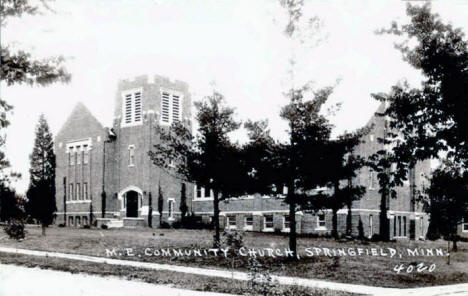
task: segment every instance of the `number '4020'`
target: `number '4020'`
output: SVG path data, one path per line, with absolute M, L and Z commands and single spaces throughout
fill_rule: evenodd
M 422 273 L 420 272 L 432 272 L 436 269 L 436 264 L 432 264 L 428 266 L 423 263 L 420 263 L 416 265 L 412 264 L 411 265 L 399 264 L 395 265 L 394 269 L 393 270 L 398 274 L 401 272 L 411 273 L 414 272 Z

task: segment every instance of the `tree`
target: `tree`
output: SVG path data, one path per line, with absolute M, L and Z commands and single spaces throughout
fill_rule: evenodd
M 468 128 L 468 103 L 466 99 L 468 92 L 468 57 L 467 42 L 461 29 L 455 29 L 449 24 L 444 24 L 437 14 L 431 13 L 430 3 L 420 7 L 407 5 L 407 13 L 410 18 L 410 23 L 402 26 L 394 22 L 390 28 L 379 32 L 406 37 L 397 47 L 402 53 L 403 59 L 423 74 L 423 81 L 420 88 L 412 88 L 405 82 L 393 87 L 391 93 L 387 96 L 373 96 L 378 100 L 386 102 L 388 106 L 381 115 L 388 118 L 390 128 L 400 133 L 389 133 L 389 137 L 394 145 L 390 161 L 397 165 L 394 183 L 398 185 L 406 178 L 407 173 L 418 161 L 439 157 L 440 153 L 446 153 L 447 158 L 460 165 L 465 169 L 468 167 L 468 136 L 466 132 Z M 411 47 L 409 43 L 410 38 L 415 45 Z
M 148 218 L 148 225 L 151 229 L 152 227 L 152 215 L 153 211 L 152 202 L 152 194 L 153 193 L 149 192 L 149 201 Z
M 213 190 L 213 220 L 215 228 L 214 245 L 218 247 L 220 242 L 219 207 L 219 202 L 234 196 L 242 195 L 245 191 L 242 181 L 243 176 L 242 171 L 243 167 L 239 162 L 241 154 L 240 148 L 231 142 L 228 135 L 239 128 L 240 124 L 233 118 L 234 110 L 226 105 L 224 97 L 215 90 L 212 95 L 206 97 L 202 100 L 194 103 L 197 110 L 196 118 L 199 128 L 195 138 L 186 126 L 176 122 L 168 129 L 163 127 L 159 128 L 161 143 L 154 146 L 154 150 L 149 152 L 149 156 L 155 164 L 185 181 L 191 182 L 204 187 L 207 191 Z M 171 163 L 176 164 L 174 169 Z
M 328 186 L 332 188 L 331 193 L 327 198 L 324 207 L 332 209 L 332 236 L 338 239 L 337 218 L 337 211 L 347 205 L 349 219 L 351 215 L 350 209 L 353 201 L 361 198 L 365 192 L 365 186 L 353 186 L 352 180 L 356 175 L 356 171 L 365 165 L 365 160 L 358 156 L 353 155 L 353 151 L 357 145 L 361 143 L 361 139 L 368 131 L 366 128 L 353 133 L 346 133 L 334 140 L 329 141 L 328 146 L 327 161 L 328 165 L 322 168 L 322 173 L 330 178 Z M 347 234 L 350 235 L 351 221 L 347 221 Z
M 160 227 L 162 223 L 162 218 L 164 202 L 163 192 L 160 184 L 159 183 L 158 190 L 158 210 L 160 221 Z
M 385 139 L 381 139 L 383 144 L 392 149 L 382 150 L 372 157 L 377 168 L 383 204 L 389 196 L 396 197 L 394 188 L 401 185 L 417 162 L 433 158 L 438 158 L 442 152 L 451 160 L 466 169 L 468 164 L 468 136 L 466 132 L 468 125 L 468 104 L 466 99 L 468 91 L 468 57 L 467 44 L 462 31 L 442 22 L 437 14 L 431 14 L 430 3 L 422 6 L 407 5 L 407 13 L 410 18 L 409 24 L 399 25 L 395 21 L 389 29 L 380 30 L 379 33 L 401 36 L 405 39 L 396 45 L 402 54 L 404 60 L 422 73 L 423 80 L 420 88 L 411 88 L 405 81 L 393 87 L 391 93 L 385 96 L 373 94 L 374 98 L 385 103 L 387 108 L 379 115 L 385 118 L 388 128 Z M 381 217 L 386 209 L 382 206 Z
M 13 219 L 19 219 L 23 218 L 24 214 L 24 210 L 22 208 L 22 199 L 18 196 L 14 190 L 8 187 L 3 183 L 0 183 L 0 221 L 4 222 Z
M 183 183 L 181 185 L 181 194 L 180 205 L 181 217 L 183 224 L 185 221 L 186 215 L 188 210 L 187 203 L 186 189 L 186 185 L 187 184 Z
M 322 173 L 322 169 L 328 166 L 327 157 L 332 126 L 325 116 L 321 114 L 322 108 L 333 90 L 333 86 L 313 91 L 307 85 L 301 88 L 292 89 L 286 94 L 291 102 L 282 108 L 280 116 L 288 122 L 289 141 L 285 143 L 274 142 L 269 135 L 266 122 L 247 123 L 246 127 L 249 131 L 250 142 L 245 147 L 247 169 L 249 178 L 249 190 L 274 195 L 279 195 L 283 192 L 277 190 L 286 186 L 287 190 L 285 201 L 289 206 L 290 231 L 289 236 L 289 247 L 296 257 L 297 251 L 296 214 L 298 210 L 311 210 L 315 211 L 326 206 L 326 195 L 317 188 L 327 185 L 330 180 L 330 176 Z M 311 99 L 304 98 L 311 93 Z
M 36 136 L 33 151 L 30 157 L 30 181 L 27 193 L 28 201 L 26 205 L 26 211 L 29 216 L 39 221 L 42 226 L 42 234 L 45 235 L 46 227 L 52 223 L 56 212 L 55 193 L 55 172 L 56 164 L 55 155 L 53 149 L 53 139 L 47 122 L 43 114 L 42 114 L 36 127 Z
M 426 201 L 426 209 L 430 214 L 430 228 L 431 234 L 437 234 L 442 235 L 453 241 L 453 250 L 457 252 L 457 227 L 467 215 L 468 211 L 468 172 L 458 164 L 448 161 L 446 161 L 437 169 L 433 173 L 430 186 L 426 191 L 428 198 Z
M 32 86 L 45 86 L 57 81 L 64 82 L 70 82 L 71 76 L 62 65 L 64 61 L 63 57 L 53 57 L 41 60 L 37 60 L 33 59 L 30 53 L 20 50 L 15 52 L 2 42 L 0 52 L 0 64 L 2 65 L 0 71 L 0 80 L 9 86 L 25 84 Z M 41 0 L 38 6 L 31 4 L 26 0 L 2 0 L 0 3 L 0 16 L 1 26 L 4 27 L 7 23 L 8 19 L 18 17 L 25 15 L 34 15 L 40 13 L 41 8 L 49 9 L 47 4 L 47 0 Z M 8 174 L 4 173 L 5 169 L 9 167 L 9 163 L 4 152 L 1 150 L 5 143 L 5 137 L 0 135 L 0 185 L 3 186 L 8 182 Z M 0 130 L 4 130 L 9 124 L 7 115 L 14 107 L 0 97 Z M 14 173 L 9 177 L 19 177 L 19 174 Z

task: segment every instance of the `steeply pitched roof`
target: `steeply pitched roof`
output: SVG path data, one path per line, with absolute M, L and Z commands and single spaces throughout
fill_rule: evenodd
M 78 102 L 75 106 L 65 122 L 55 137 L 59 137 L 65 134 L 72 132 L 72 135 L 80 132 L 83 133 L 90 133 L 98 131 L 104 131 L 104 127 L 82 102 Z

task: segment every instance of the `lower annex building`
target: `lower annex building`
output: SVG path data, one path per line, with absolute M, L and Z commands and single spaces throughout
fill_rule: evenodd
M 54 139 L 57 164 L 56 183 L 57 223 L 63 223 L 72 228 L 89 224 L 91 216 L 97 218 L 99 224 L 106 224 L 110 227 L 135 226 L 147 226 L 150 205 L 152 205 L 153 227 L 159 227 L 160 217 L 158 210 L 158 188 L 161 187 L 164 196 L 161 221 L 172 223 L 180 218 L 180 201 L 182 187 L 186 191 L 188 211 L 208 223 L 211 221 L 213 192 L 170 176 L 151 162 L 148 152 L 159 140 L 156 130 L 157 126 L 168 126 L 176 120 L 191 128 L 191 99 L 187 83 L 179 81 L 173 81 L 157 75 L 150 81 L 146 75 L 130 80 L 123 80 L 119 82 L 115 96 L 114 122 L 111 128 L 104 127 L 83 104 L 78 103 Z M 222 227 L 248 231 L 289 232 L 289 210 L 282 197 L 261 196 L 257 194 L 220 202 L 220 223 Z M 428 217 L 412 196 L 413 188 L 420 188 L 426 184 L 431 169 L 429 162 L 421 162 L 410 174 L 408 182 L 398 189 L 398 198 L 388 200 L 388 214 L 391 238 L 416 238 L 425 237 L 428 226 Z M 365 167 L 353 181 L 366 187 L 366 196 L 352 204 L 352 230 L 354 235 L 358 235 L 358 225 L 361 224 L 365 236 L 370 237 L 379 232 L 379 213 L 380 197 L 376 174 Z M 330 232 L 332 227 L 332 214 L 330 209 L 315 213 L 297 212 L 296 219 L 298 233 L 310 233 L 325 234 Z M 368 156 L 383 147 L 376 139 L 384 135 L 384 118 L 373 116 L 368 122 L 374 127 L 356 150 L 357 155 Z M 348 210 L 344 208 L 338 211 L 338 232 L 345 233 Z

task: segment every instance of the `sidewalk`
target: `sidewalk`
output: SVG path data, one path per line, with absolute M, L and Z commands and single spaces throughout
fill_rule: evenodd
M 305 287 L 327 289 L 361 294 L 374 295 L 454 295 L 468 295 L 468 284 L 461 284 L 410 289 L 388 288 L 330 282 L 326 281 L 293 277 L 279 276 L 272 276 L 273 279 L 278 281 L 281 285 L 299 285 Z M 146 269 L 155 270 L 164 270 L 184 273 L 197 274 L 213 277 L 217 277 L 240 280 L 248 280 L 248 274 L 244 272 L 182 266 L 133 261 L 81 255 L 20 249 L 4 247 L 0 247 L 0 252 L 11 253 L 34 256 L 59 258 L 97 263 L 103 263 L 112 265 L 129 266 Z
M 0 264 L 0 295 L 5 296 L 53 296 L 57 295 L 78 296 L 92 295 L 95 296 L 126 296 L 130 295 L 137 296 L 152 296 L 156 295 L 173 296 L 231 296 L 226 294 L 179 289 L 161 285 L 157 285 L 136 281 L 126 280 L 110 276 L 106 277 L 84 274 L 73 274 L 69 272 L 47 270 L 10 265 L 4 265 Z M 23 284 L 27 278 L 27 285 Z

